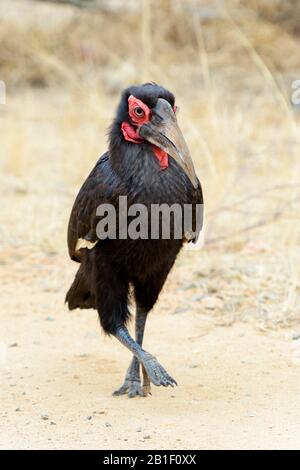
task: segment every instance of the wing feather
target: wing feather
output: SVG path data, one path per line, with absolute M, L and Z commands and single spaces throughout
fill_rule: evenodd
M 80 262 L 82 258 L 82 249 L 92 249 L 96 244 L 98 240 L 96 232 L 96 227 L 99 219 L 96 215 L 97 208 L 100 204 L 105 203 L 112 202 L 115 191 L 116 192 L 119 185 L 118 179 L 111 167 L 107 152 L 99 160 L 83 184 L 75 200 L 71 213 L 68 226 L 68 248 L 70 257 L 72 260 Z

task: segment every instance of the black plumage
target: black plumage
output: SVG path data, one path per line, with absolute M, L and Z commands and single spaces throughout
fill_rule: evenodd
M 197 179 L 197 189 L 192 183 L 186 171 L 170 155 L 168 168 L 162 170 L 149 141 L 144 140 L 136 144 L 126 140 L 121 130 L 122 123 L 126 122 L 142 133 L 129 116 L 128 109 L 128 97 L 133 96 L 145 103 L 151 111 L 154 120 L 156 107 L 158 102 L 174 107 L 175 101 L 174 95 L 162 87 L 152 83 L 139 86 L 130 87 L 123 92 L 116 116 L 110 130 L 108 151 L 98 161 L 83 185 L 76 199 L 71 213 L 68 230 L 68 246 L 71 259 L 80 263 L 75 279 L 66 296 L 69 309 L 80 308 L 92 308 L 97 309 L 102 327 L 106 333 L 113 335 L 132 351 L 134 356 L 126 376 L 124 384 L 115 394 L 127 393 L 131 396 L 139 395 L 146 396 L 150 389 L 150 381 L 156 385 L 175 385 L 174 381 L 153 356 L 142 349 L 143 332 L 147 315 L 154 305 L 168 275 L 183 244 L 184 239 L 155 240 L 147 239 L 114 239 L 98 240 L 96 229 L 99 218 L 95 213 L 99 204 L 112 203 L 117 209 L 119 196 L 127 196 L 129 205 L 139 203 L 146 205 L 150 210 L 151 204 L 192 204 L 194 208 L 203 202 L 201 186 Z M 136 342 L 131 338 L 126 328 L 126 323 L 130 315 L 128 307 L 130 286 L 132 285 L 136 304 Z M 77 249 L 78 239 L 83 239 L 89 244 L 88 248 Z M 144 383 L 141 387 L 140 374 L 140 363 L 144 373 Z M 197 237 L 198 233 L 194 233 L 193 238 Z

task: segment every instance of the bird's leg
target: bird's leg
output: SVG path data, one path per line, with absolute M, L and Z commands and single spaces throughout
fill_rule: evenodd
M 126 374 L 124 383 L 121 388 L 115 391 L 113 395 L 119 395 L 127 393 L 130 398 L 137 396 L 147 396 L 150 392 L 150 382 L 147 374 L 143 372 L 144 381 L 143 382 L 143 387 L 141 387 L 140 370 L 140 365 L 138 360 L 136 356 L 133 356 L 132 360 Z M 143 339 L 146 320 L 148 314 L 144 310 L 137 307 L 136 316 L 135 327 L 135 331 L 136 341 L 138 345 L 142 346 Z
M 137 395 L 144 396 L 141 387 L 140 373 L 139 370 L 140 366 L 138 361 L 135 356 L 134 356 L 127 370 L 124 382 L 120 388 L 113 392 L 113 395 L 117 396 L 122 395 L 127 393 L 130 398 L 134 397 Z
M 144 396 L 147 396 L 148 394 L 152 395 L 151 390 L 151 385 L 150 380 L 147 373 L 145 368 L 143 364 L 142 363 L 143 381 L 143 385 L 142 389 L 143 389 Z
M 143 366 L 147 375 L 152 383 L 157 386 L 161 385 L 166 386 L 170 385 L 172 386 L 177 385 L 176 381 L 173 379 L 159 363 L 156 358 L 142 348 L 137 342 L 133 340 L 125 326 L 119 326 L 115 332 L 114 335 L 121 343 L 129 349 Z
M 148 313 L 144 310 L 139 308 L 137 308 L 136 325 L 135 324 L 136 337 L 137 342 L 141 347 L 143 341 L 145 326 Z M 142 362 L 143 381 L 143 385 L 142 389 L 143 393 L 143 396 L 147 396 L 149 393 L 151 396 L 151 390 L 150 381 L 145 369 L 145 368 Z M 133 358 L 137 360 L 136 356 Z
M 148 312 L 143 309 L 138 307 L 137 309 L 136 316 L 135 330 L 136 338 L 137 343 L 141 346 L 142 346 L 143 340 L 146 321 L 148 313 Z M 143 382 L 143 386 L 142 388 L 143 396 L 148 396 L 146 395 L 151 394 L 151 390 L 150 381 L 143 364 L 142 362 Z M 139 361 L 138 360 L 134 355 L 133 360 Z

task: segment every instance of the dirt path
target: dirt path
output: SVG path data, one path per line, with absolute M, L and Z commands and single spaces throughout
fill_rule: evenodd
M 65 263 L 66 271 L 52 271 L 53 283 L 39 272 L 46 272 L 47 266 L 33 263 L 26 276 L 18 261 L 6 271 L 4 286 L 4 299 L 0 322 L 0 373 L 1 377 L 0 402 L 0 448 L 111 449 L 128 449 L 251 448 L 300 448 L 300 389 L 299 340 L 291 341 L 286 332 L 269 335 L 257 332 L 250 324 L 236 323 L 230 327 L 216 326 L 209 314 L 198 315 L 192 312 L 175 313 L 172 308 L 162 309 L 168 296 L 161 298 L 160 308 L 153 312 L 147 326 L 145 347 L 154 354 L 178 381 L 179 387 L 172 389 L 154 388 L 152 397 L 132 399 L 111 396 L 111 391 L 121 384 L 130 356 L 115 340 L 104 337 L 99 328 L 96 313 L 91 311 L 70 313 L 62 306 L 63 292 L 73 274 L 73 267 Z M 175 274 L 180 277 L 180 268 Z

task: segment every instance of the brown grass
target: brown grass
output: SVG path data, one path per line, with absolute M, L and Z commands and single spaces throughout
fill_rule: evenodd
M 207 211 L 206 238 L 211 243 L 203 254 L 194 253 L 187 255 L 207 267 L 206 275 L 220 263 L 229 268 L 224 280 L 230 284 L 230 269 L 250 251 L 256 257 L 254 274 L 246 273 L 240 288 L 245 300 L 247 288 L 257 297 L 263 279 L 269 279 L 268 291 L 279 293 L 275 310 L 281 319 L 289 310 L 294 320 L 299 318 L 299 200 L 300 170 L 299 147 L 299 116 L 290 104 L 290 84 L 292 79 L 300 77 L 300 40 L 294 27 L 274 16 L 261 2 L 226 1 L 222 10 L 216 6 L 206 11 L 201 1 L 145 1 L 136 3 L 137 9 L 93 13 L 72 8 L 30 1 L 2 3 L 1 9 L 7 13 L 0 26 L 0 77 L 7 84 L 7 104 L 0 107 L 1 155 L 1 245 L 3 249 L 13 246 L 35 246 L 46 252 L 65 252 L 65 234 L 68 215 L 75 193 L 97 158 L 106 148 L 105 133 L 112 117 L 121 89 L 131 83 L 154 80 L 175 91 L 180 109 L 179 120 L 191 149 L 197 170 L 203 184 Z M 18 16 L 19 8 L 23 9 L 21 23 Z M 272 310 L 272 301 L 266 301 L 267 308 Z M 263 261 L 259 272 L 259 258 Z

